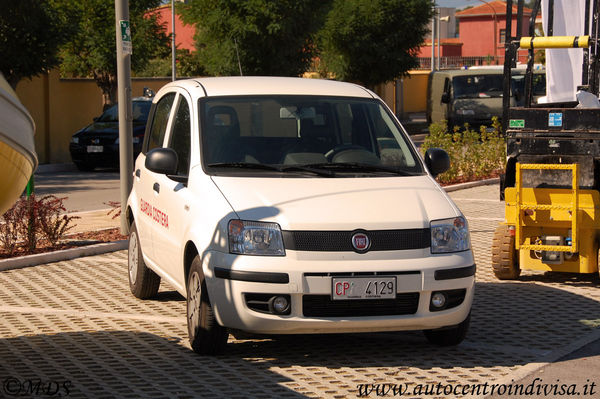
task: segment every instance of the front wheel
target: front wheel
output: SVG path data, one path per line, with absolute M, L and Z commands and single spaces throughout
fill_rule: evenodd
M 160 276 L 146 266 L 143 259 L 138 233 L 134 221 L 130 228 L 128 255 L 128 273 L 130 290 L 134 296 L 140 299 L 146 299 L 155 296 L 158 292 L 161 280 Z
M 463 341 L 466 336 L 469 327 L 470 321 L 470 312 L 466 319 L 458 325 L 454 327 L 445 329 L 437 330 L 424 330 L 424 334 L 430 343 L 440 346 L 452 346 L 457 345 Z
M 509 226 L 505 225 L 499 225 L 495 231 L 492 244 L 492 256 L 491 260 L 493 272 L 498 279 L 503 280 L 510 280 L 517 279 L 520 275 L 521 271 L 519 265 L 518 253 L 515 247 L 515 236 L 511 232 Z
M 219 325 L 210 302 L 202 269 L 202 263 L 200 258 L 197 254 L 193 261 L 188 275 L 187 294 L 187 322 L 190 345 L 195 352 L 202 355 L 216 355 L 222 353 L 225 349 L 228 337 L 228 333 L 227 329 Z

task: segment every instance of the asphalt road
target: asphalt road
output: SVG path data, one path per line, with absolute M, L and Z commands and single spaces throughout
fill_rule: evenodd
M 35 193 L 37 196 L 50 194 L 60 197 L 66 197 L 64 204 L 68 213 L 111 208 L 108 204 L 109 201 L 120 201 L 119 174 L 118 170 L 101 170 L 92 172 L 79 172 L 71 171 L 44 173 L 36 173 L 34 177 L 35 187 Z

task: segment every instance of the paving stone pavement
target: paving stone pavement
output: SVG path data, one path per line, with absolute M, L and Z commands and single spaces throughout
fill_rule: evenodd
M 492 185 L 457 191 L 450 194 L 469 220 L 477 266 L 477 283 L 470 330 L 466 340 L 459 346 L 450 348 L 432 347 L 419 332 L 261 337 L 230 337 L 227 354 L 214 358 L 197 356 L 189 349 L 185 319 L 185 300 L 164 282 L 156 299 L 141 301 L 130 295 L 127 279 L 127 252 L 123 251 L 0 273 L 0 397 L 14 397 L 17 390 L 33 397 L 114 398 L 355 398 L 359 396 L 359 383 L 398 384 L 412 389 L 429 384 L 493 384 L 600 327 L 600 285 L 597 276 L 559 275 L 525 271 L 519 282 L 500 282 L 491 274 L 490 255 L 493 230 L 503 217 L 504 207 L 498 199 L 498 186 Z M 425 394 L 402 397 L 450 397 L 446 394 Z M 48 388 L 45 396 L 37 394 L 38 381 L 42 390 Z M 374 391 L 368 397 L 378 397 Z

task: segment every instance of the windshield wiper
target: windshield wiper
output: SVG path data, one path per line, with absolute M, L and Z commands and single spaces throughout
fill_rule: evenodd
M 323 163 L 321 164 L 315 164 L 305 165 L 306 167 L 328 169 L 326 170 L 349 171 L 376 172 L 381 172 L 390 173 L 403 176 L 412 176 L 419 175 L 419 173 L 416 173 L 384 166 L 362 163 Z
M 222 162 L 218 163 L 211 163 L 206 166 L 211 167 L 221 167 L 230 168 L 251 169 L 260 169 L 264 170 L 281 171 L 278 167 L 271 165 L 258 163 L 242 162 Z
M 282 166 L 279 170 L 283 172 L 297 171 L 308 172 L 321 176 L 326 177 L 334 177 L 335 172 L 327 170 L 323 170 L 320 166 L 321 164 L 309 165 L 296 165 Z

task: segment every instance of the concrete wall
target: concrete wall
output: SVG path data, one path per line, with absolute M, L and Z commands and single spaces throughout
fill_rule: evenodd
M 102 112 L 102 99 L 101 92 L 93 79 L 60 79 L 58 71 L 52 71 L 48 74 L 42 75 L 31 80 L 24 80 L 19 83 L 16 91 L 21 101 L 31 114 L 36 124 L 35 144 L 38 157 L 40 163 L 58 163 L 71 162 L 70 154 L 68 149 L 71 136 L 77 131 L 91 123 L 94 117 L 99 116 Z M 133 78 L 132 83 L 132 97 L 142 96 L 143 87 L 149 87 L 155 91 L 171 80 L 168 78 Z
M 401 119 L 405 119 L 409 113 L 418 113 L 426 111 L 427 101 L 427 95 L 428 79 L 430 71 L 410 71 L 408 76 L 385 85 L 376 86 L 376 92 L 396 114 Z

